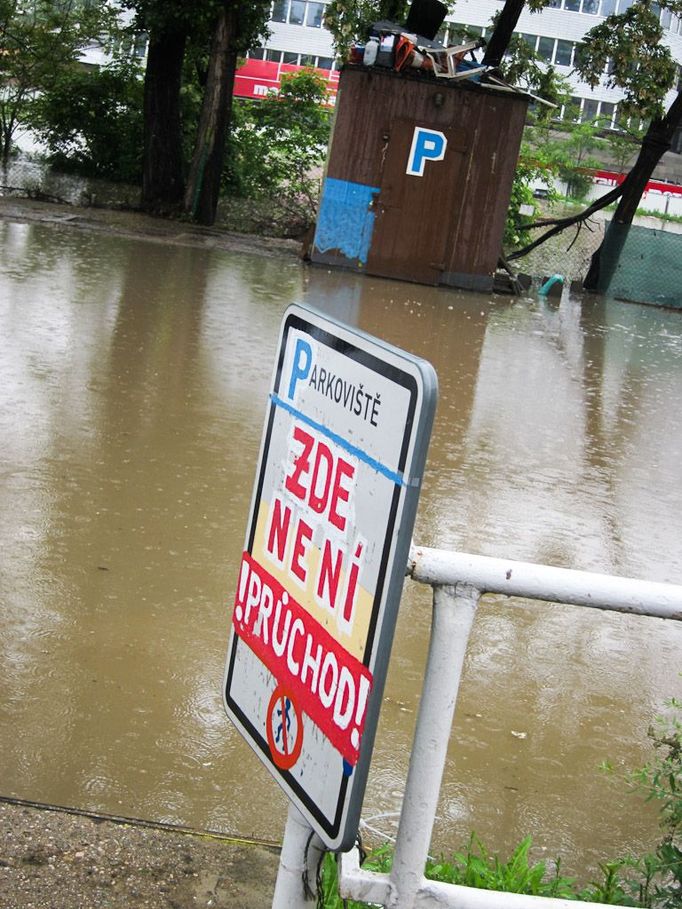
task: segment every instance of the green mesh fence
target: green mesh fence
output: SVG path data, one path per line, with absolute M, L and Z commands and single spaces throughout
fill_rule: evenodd
M 601 292 L 620 300 L 682 308 L 682 234 L 633 225 L 622 225 L 611 222 L 608 227 L 600 258 L 599 285 Z

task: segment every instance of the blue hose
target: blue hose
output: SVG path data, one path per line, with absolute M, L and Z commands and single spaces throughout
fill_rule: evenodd
M 559 282 L 563 285 L 564 281 L 564 277 L 559 274 L 555 274 L 548 278 L 545 282 L 539 289 L 538 292 L 539 295 L 546 296 L 551 288 L 555 283 Z

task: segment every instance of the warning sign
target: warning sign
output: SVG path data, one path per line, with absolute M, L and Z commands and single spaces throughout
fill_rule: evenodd
M 429 364 L 303 307 L 291 307 L 284 317 L 244 551 L 238 577 L 225 679 L 226 711 L 330 849 L 349 848 L 356 833 L 409 547 L 436 396 L 436 377 Z

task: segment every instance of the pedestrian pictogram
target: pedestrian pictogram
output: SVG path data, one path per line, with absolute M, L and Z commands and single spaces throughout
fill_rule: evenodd
M 278 686 L 271 697 L 268 708 L 267 736 L 273 762 L 281 769 L 288 770 L 295 764 L 301 754 L 303 739 L 303 726 L 302 717 L 295 707 L 291 698 L 282 686 Z

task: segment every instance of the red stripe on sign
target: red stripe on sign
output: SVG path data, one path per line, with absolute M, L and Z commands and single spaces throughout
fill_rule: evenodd
M 372 678 L 370 671 L 342 645 L 294 599 L 282 584 L 245 551 L 242 561 L 233 617 L 233 625 L 236 633 L 251 649 L 285 689 L 290 692 L 298 707 L 308 715 L 345 759 L 353 766 L 357 763 Z

